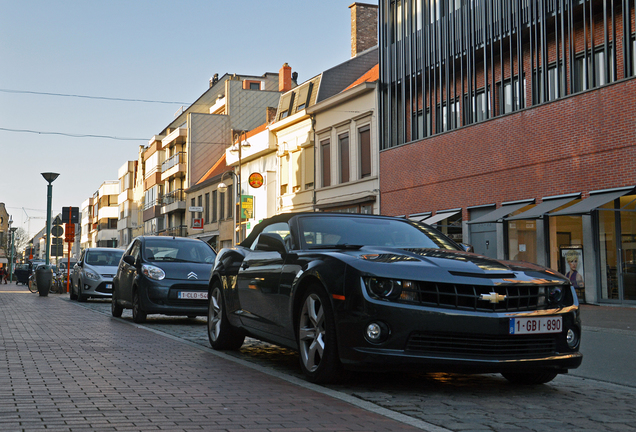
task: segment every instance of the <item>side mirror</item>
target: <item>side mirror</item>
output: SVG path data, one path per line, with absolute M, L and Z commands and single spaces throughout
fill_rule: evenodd
M 283 256 L 287 255 L 287 251 L 284 243 L 282 238 L 279 234 L 273 233 L 261 233 L 258 238 L 258 241 L 256 246 L 256 250 L 267 251 L 274 251 L 279 253 Z
M 465 252 L 474 252 L 474 248 L 473 246 L 469 244 L 461 243 L 460 245 Z
M 123 257 L 123 261 L 128 264 L 132 266 L 135 266 L 136 262 L 135 257 L 131 255 L 128 255 Z

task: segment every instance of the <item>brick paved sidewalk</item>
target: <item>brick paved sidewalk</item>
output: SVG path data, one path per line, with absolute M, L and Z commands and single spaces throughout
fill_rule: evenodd
M 0 287 L 0 431 L 40 430 L 69 431 L 147 431 L 158 430 L 181 431 L 408 431 L 416 428 L 325 395 L 290 383 L 227 360 L 204 350 L 64 301 L 55 295 L 42 297 L 14 284 Z

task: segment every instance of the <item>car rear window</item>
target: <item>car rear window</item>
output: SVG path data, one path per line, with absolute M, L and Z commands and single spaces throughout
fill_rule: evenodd
M 86 264 L 97 266 L 117 266 L 120 260 L 124 250 L 114 249 L 111 251 L 89 251 L 86 253 L 85 260 Z
M 149 261 L 159 262 L 163 261 L 184 262 L 213 263 L 216 256 L 212 248 L 204 242 L 200 241 L 182 241 L 174 239 L 147 239 L 145 244 L 143 256 Z

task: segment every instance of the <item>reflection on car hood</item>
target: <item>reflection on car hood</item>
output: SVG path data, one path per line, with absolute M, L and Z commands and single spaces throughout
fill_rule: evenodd
M 165 272 L 167 279 L 198 281 L 208 281 L 213 267 L 213 263 L 203 263 L 181 262 L 150 262 L 150 264 L 160 268 Z
M 442 269 L 447 276 L 518 280 L 521 272 L 526 276 L 522 279 L 532 278 L 548 280 L 557 283 L 562 283 L 565 278 L 558 272 L 532 263 L 516 261 L 503 261 L 468 252 L 442 249 L 408 249 L 373 247 L 364 247 L 357 251 L 347 251 L 339 252 L 359 259 L 348 263 L 361 270 L 373 272 L 377 270 L 391 273 L 404 272 L 404 277 L 416 277 L 429 272 L 439 274 Z M 375 266 L 360 265 L 362 260 L 363 263 L 375 264 Z

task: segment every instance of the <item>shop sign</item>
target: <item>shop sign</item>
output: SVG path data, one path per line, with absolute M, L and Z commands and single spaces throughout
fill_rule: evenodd
M 241 218 L 245 220 L 253 218 L 254 212 L 254 197 L 251 195 L 241 195 Z
M 203 230 L 203 218 L 193 218 L 192 221 L 192 229 Z
M 249 185 L 254 188 L 260 188 L 263 184 L 263 178 L 262 174 L 261 174 L 257 172 L 250 174 L 250 175 L 248 179 Z

